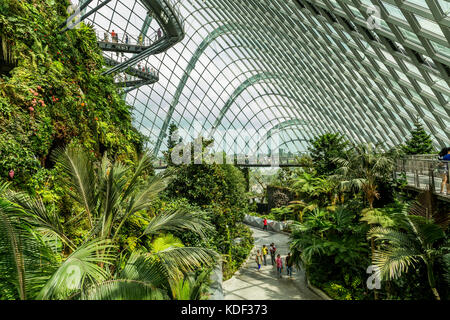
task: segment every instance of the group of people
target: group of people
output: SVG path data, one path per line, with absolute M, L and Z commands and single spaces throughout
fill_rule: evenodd
M 104 32 L 103 42 L 109 42 L 109 35 L 111 35 L 111 42 L 116 43 L 120 42 L 119 41 L 119 38 L 118 33 L 115 32 L 115 30 L 113 30 L 109 33 L 110 32 Z M 142 46 L 144 44 L 144 40 L 143 35 L 139 35 L 137 44 Z M 128 34 L 126 34 L 125 33 L 123 42 L 126 44 L 130 44 L 130 40 Z M 156 40 L 159 40 L 162 36 L 162 30 L 160 29 L 157 30 Z
M 444 187 L 446 187 L 446 195 L 450 195 L 450 175 L 449 171 L 450 153 L 450 147 L 441 150 L 439 154 L 439 159 L 444 162 L 442 162 L 439 168 L 442 175 L 441 191 L 440 189 L 441 194 L 444 194 Z
M 156 70 L 147 66 L 143 66 L 142 69 L 140 64 L 138 64 L 138 70 L 144 72 L 145 72 L 151 75 L 156 76 L 157 74 Z
M 261 250 L 258 249 L 256 254 L 256 258 L 255 258 L 258 270 L 259 271 L 261 270 L 262 264 L 267 265 L 267 260 L 266 256 L 270 253 L 272 266 L 276 266 L 277 270 L 277 276 L 282 279 L 283 264 L 283 260 L 281 256 L 277 251 L 277 249 L 274 243 L 270 243 L 269 249 L 266 245 L 263 245 Z M 289 252 L 285 258 L 285 262 L 284 264 L 286 268 L 287 275 L 292 278 L 293 265 L 293 261 L 292 257 Z

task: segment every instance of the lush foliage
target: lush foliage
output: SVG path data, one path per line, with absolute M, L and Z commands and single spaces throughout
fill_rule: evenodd
M 448 272 L 448 213 L 445 207 L 441 208 L 431 203 L 432 195 L 421 196 L 416 204 L 409 210 L 406 200 L 395 200 L 402 195 L 394 191 L 400 182 L 392 178 L 394 160 L 399 154 L 395 151 L 384 152 L 379 146 L 367 145 L 355 145 L 346 150 L 332 160 L 337 167 L 327 175 L 319 175 L 316 170 L 304 169 L 299 171 L 289 187 L 297 193 L 298 199 L 272 213 L 275 218 L 281 219 L 289 212 L 296 221 L 291 227 L 292 233 L 291 249 L 296 262 L 303 265 L 311 282 L 325 291 L 334 299 L 399 299 L 440 298 L 448 296 L 448 283 L 446 279 Z M 365 282 L 369 276 L 366 272 L 370 264 L 376 267 L 376 273 L 382 280 L 381 290 L 369 291 Z
M 178 235 L 189 243 L 191 243 L 215 250 L 223 255 L 223 267 L 224 279 L 229 279 L 246 258 L 253 246 L 253 240 L 250 230 L 241 223 L 248 210 L 248 200 L 246 192 L 246 184 L 243 172 L 233 165 L 225 164 L 194 164 L 194 153 L 192 149 L 191 156 L 192 164 L 173 165 L 170 161 L 170 167 L 174 173 L 174 177 L 170 182 L 165 193 L 165 201 L 169 203 L 174 201 L 180 205 L 197 207 L 203 211 L 205 219 L 211 223 L 216 230 L 209 235 L 207 242 L 199 242 L 198 238 L 188 233 L 184 235 Z M 174 125 L 169 128 L 168 144 L 171 148 L 166 153 L 167 157 L 175 145 L 169 141 L 181 141 L 177 138 L 172 138 L 177 129 Z M 207 156 L 207 147 L 213 141 L 203 140 L 203 156 Z M 240 242 L 235 242 L 235 238 L 242 238 Z
M 198 248 L 179 235 L 189 234 L 199 239 L 199 243 L 207 241 L 214 228 L 199 208 L 187 207 L 157 208 L 158 194 L 168 185 L 170 172 L 155 177 L 149 156 L 141 156 L 144 138 L 131 124 L 131 107 L 126 104 L 112 77 L 102 75 L 104 62 L 92 27 L 82 24 L 78 28 L 62 33 L 59 27 L 66 19 L 69 0 L 40 1 L 5 0 L 0 3 L 0 38 L 12 53 L 17 63 L 14 69 L 0 77 L 0 299 L 203 299 L 207 297 L 209 272 L 220 256 L 206 247 Z
M 344 299 L 363 299 L 368 292 L 365 286 L 365 271 L 370 262 L 368 254 L 369 249 L 366 242 L 365 237 L 368 227 L 358 224 L 358 216 L 346 207 L 340 206 L 332 210 L 317 208 L 305 215 L 302 223 L 295 222 L 291 227 L 292 233 L 291 248 L 295 262 L 303 265 L 312 283 L 330 289 L 334 288 L 338 291 L 343 274 L 349 278 L 345 281 L 353 284 L 345 295 Z M 331 290 L 326 290 L 336 298 L 341 298 L 331 293 Z
M 31 1 L 4 0 L 0 5 L 0 37 L 6 39 L 8 45 L 17 61 L 17 67 L 0 79 L 0 179 L 7 179 L 11 169 L 15 172 L 13 183 L 17 185 L 24 185 L 31 179 L 38 179 L 45 175 L 44 171 L 52 166 L 49 156 L 53 150 L 75 141 L 99 157 L 107 150 L 109 155 L 123 161 L 136 160 L 138 153 L 142 150 L 143 138 L 131 124 L 131 110 L 122 98 L 111 76 L 101 76 L 103 61 L 102 54 L 96 42 L 96 37 L 92 28 L 82 24 L 80 28 L 61 33 L 59 27 L 65 21 L 68 2 L 64 0 L 46 1 L 39 0 Z
M 338 165 L 332 160 L 335 158 L 341 156 L 346 149 L 348 144 L 344 137 L 339 134 L 328 133 L 318 137 L 314 140 L 310 141 L 311 145 L 309 148 L 310 155 L 312 159 L 313 163 L 315 169 L 319 175 L 326 175 L 333 174 L 338 167 Z
M 213 228 L 200 214 L 180 209 L 160 212 L 152 217 L 148 214 L 157 196 L 166 186 L 169 178 L 165 175 L 147 175 L 151 168 L 150 158 L 144 155 L 135 167 L 116 162 L 112 164 L 105 155 L 100 163 L 92 163 L 87 153 L 79 148 L 69 148 L 58 153 L 55 161 L 62 170 L 64 179 L 76 209 L 66 217 L 58 216 L 54 209 L 45 206 L 41 197 L 13 191 L 4 186 L 0 200 L 0 283 L 3 287 L 0 293 L 2 299 L 177 299 L 193 296 L 199 298 L 204 296 L 202 286 L 191 273 L 213 265 L 218 258 L 215 252 L 207 248 L 187 247 L 171 233 L 189 231 L 203 237 Z M 130 229 L 139 227 L 139 237 L 134 237 Z M 205 274 L 197 274 L 201 278 L 205 278 Z

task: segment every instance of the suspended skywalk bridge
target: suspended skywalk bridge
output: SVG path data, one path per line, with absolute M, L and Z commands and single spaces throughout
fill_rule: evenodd
M 121 72 L 131 66 L 136 64 L 152 55 L 163 53 L 176 44 L 184 39 L 185 34 L 184 29 L 184 21 L 181 15 L 175 6 L 173 1 L 169 0 L 141 0 L 142 3 L 153 16 L 157 21 L 161 28 L 161 37 L 158 38 L 147 47 L 144 45 L 141 46 L 142 51 L 125 62 L 106 71 L 105 74 Z M 135 45 L 135 48 L 130 47 L 130 50 L 137 50 Z
M 103 72 L 106 75 L 111 74 L 126 73 L 142 79 L 135 82 L 121 82 L 121 86 L 135 85 L 124 92 L 128 92 L 141 86 L 157 82 L 160 79 L 158 75 L 149 77 L 133 67 L 150 56 L 162 53 L 184 39 L 185 35 L 184 26 L 184 21 L 173 0 L 139 0 L 147 10 L 148 17 L 145 21 L 142 34 L 136 38 L 126 34 L 120 35 L 116 33 L 113 37 L 106 32 L 102 35 L 97 32 L 98 43 L 100 48 L 105 52 L 128 53 L 135 55 L 123 62 L 119 62 L 110 58 L 105 58 L 107 65 L 113 67 Z M 110 2 L 112 0 L 105 0 L 71 24 L 76 15 L 69 17 L 64 25 L 65 27 L 63 31 L 70 29 Z M 150 38 L 146 37 L 144 30 L 147 30 L 152 18 L 156 19 L 160 27 L 160 31 Z M 81 2 L 77 11 L 82 12 L 87 9 L 89 5 L 94 0 L 85 0 Z
M 120 80 L 117 82 L 117 85 L 125 89 L 125 93 L 127 93 L 144 85 L 148 85 L 153 84 L 159 81 L 159 73 L 155 70 L 146 66 L 142 67 L 141 69 L 139 65 L 136 67 L 130 67 L 123 71 L 123 74 L 115 77 Z M 113 67 L 121 64 L 122 63 L 112 58 L 104 57 L 105 63 L 109 66 Z
M 244 168 L 286 168 L 301 167 L 305 167 L 305 165 L 299 162 L 299 155 L 291 154 L 293 155 L 280 155 L 278 154 L 266 155 L 261 154 L 255 157 L 250 157 L 243 155 L 232 155 L 231 158 L 227 158 L 223 163 L 226 164 L 232 164 L 239 167 Z M 157 158 L 153 163 L 154 169 L 161 170 L 167 169 L 168 166 L 165 158 Z M 208 164 L 208 159 L 203 162 Z

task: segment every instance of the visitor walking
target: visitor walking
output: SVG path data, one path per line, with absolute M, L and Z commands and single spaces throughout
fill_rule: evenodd
M 258 271 L 260 270 L 261 266 L 262 258 L 262 254 L 261 256 L 260 250 L 257 250 L 256 257 L 257 258 L 255 258 L 258 269 Z
M 157 36 L 159 40 L 160 39 L 162 35 L 161 29 L 159 28 L 157 32 Z
M 139 35 L 138 44 L 141 45 L 143 44 L 143 36 L 141 35 Z
M 293 261 L 291 254 L 292 253 L 288 253 L 288 254 L 285 259 L 286 268 L 287 272 L 287 274 L 291 279 L 292 277 Z
M 262 253 L 264 261 L 264 265 L 266 266 L 267 264 L 266 257 L 268 253 L 268 247 L 267 249 L 266 245 L 263 245 L 262 249 Z
M 113 42 L 117 43 L 118 41 L 118 37 L 114 30 L 112 30 L 111 34 L 112 42 Z
M 272 244 L 271 242 L 269 250 L 270 252 L 272 265 L 276 264 L 275 263 L 275 260 L 276 248 L 273 242 Z
M 125 36 L 125 44 L 128 44 L 129 42 L 129 38 L 127 33 Z
M 280 279 L 281 277 L 282 279 L 282 273 L 283 265 L 282 260 L 280 254 L 278 254 L 277 257 L 276 261 L 277 269 L 277 273 Z
M 450 153 L 450 147 L 448 148 L 443 148 L 439 154 L 439 159 L 445 162 L 442 162 L 439 166 L 440 170 L 439 170 L 442 175 L 442 180 L 440 193 L 444 195 L 444 188 L 446 188 L 446 194 L 450 196 L 450 175 L 449 171 Z
M 263 223 L 263 232 L 265 230 L 266 232 L 268 227 L 267 224 L 268 226 L 267 220 L 268 219 L 264 218 Z
M 108 37 L 109 37 L 107 32 L 104 32 L 104 42 L 108 42 Z

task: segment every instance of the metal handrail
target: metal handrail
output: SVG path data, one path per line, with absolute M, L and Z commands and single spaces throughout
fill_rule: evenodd
M 440 176 L 446 171 L 448 172 L 450 165 L 450 161 L 439 160 L 437 156 L 433 154 L 433 158 L 422 158 L 415 156 L 409 156 L 402 159 L 397 160 L 396 169 L 394 173 L 394 177 L 396 177 L 398 172 L 400 172 L 405 175 L 408 173 L 414 174 L 414 186 L 417 188 L 421 188 L 420 177 L 428 176 L 429 180 L 429 186 L 434 193 L 436 185 L 435 182 L 435 178 Z
M 145 35 L 147 36 L 139 36 L 135 37 L 126 33 L 116 33 L 116 37 L 112 37 L 111 32 L 95 30 L 95 31 L 98 42 L 105 43 L 113 44 L 130 45 L 145 47 L 149 47 L 161 38 L 163 37 L 162 30 L 161 31 L 161 35 L 158 39 L 158 33 L 156 32 L 151 36 Z M 126 36 L 128 36 L 128 42 L 126 42 Z

